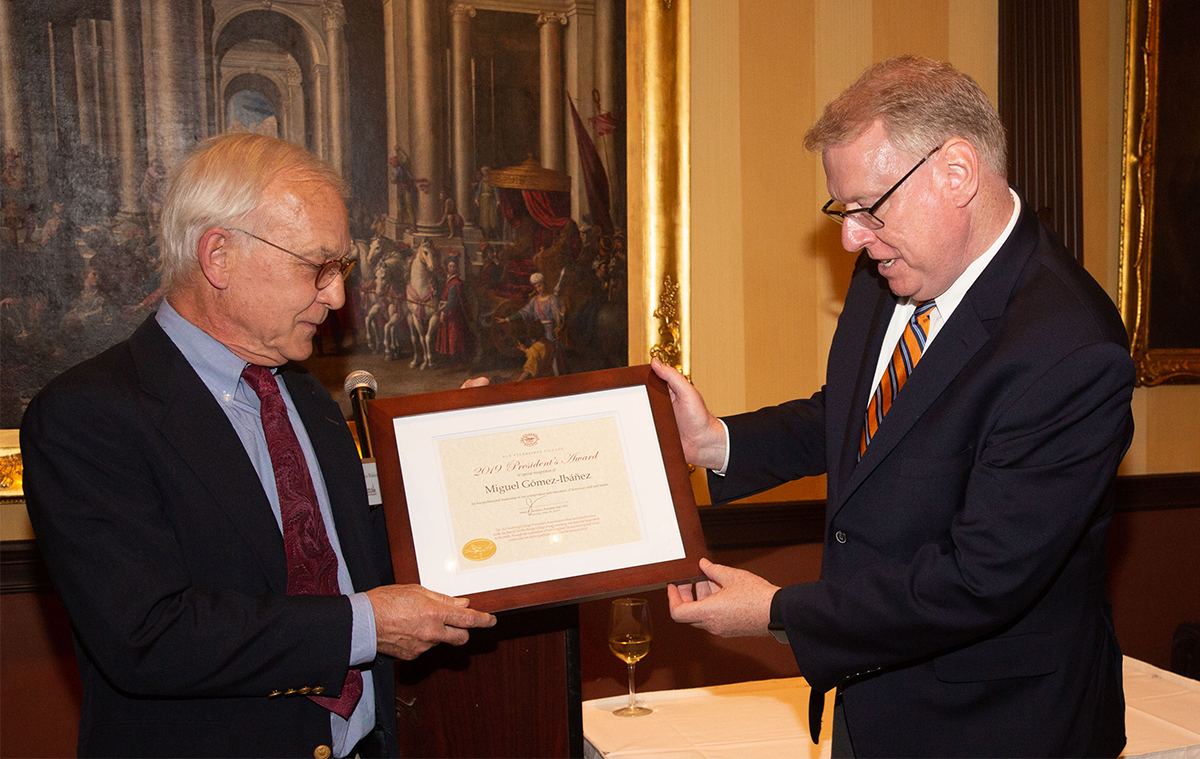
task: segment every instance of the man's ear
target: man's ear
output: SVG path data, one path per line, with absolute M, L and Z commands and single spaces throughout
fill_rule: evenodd
M 944 169 L 943 176 L 944 186 L 951 201 L 957 207 L 962 208 L 968 205 L 978 192 L 980 179 L 980 161 L 974 146 L 965 139 L 951 138 L 943 146 L 940 152 Z
M 214 227 L 205 231 L 200 238 L 197 245 L 197 253 L 199 266 L 206 280 L 216 289 L 223 290 L 229 286 L 229 270 L 227 253 L 225 247 L 229 237 L 227 230 L 219 227 Z

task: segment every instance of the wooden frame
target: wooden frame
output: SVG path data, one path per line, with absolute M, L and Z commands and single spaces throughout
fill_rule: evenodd
M 1194 297 L 1168 299 L 1161 290 L 1163 273 L 1168 271 L 1169 255 L 1194 257 L 1193 247 L 1170 246 L 1173 216 L 1164 212 L 1174 200 L 1195 204 L 1195 197 L 1176 197 L 1174 193 L 1161 194 L 1162 207 L 1156 206 L 1156 182 L 1165 178 L 1156 172 L 1156 163 L 1170 170 L 1178 163 L 1178 147 L 1160 123 L 1160 91 L 1163 54 L 1178 52 L 1191 57 L 1191 52 L 1164 50 L 1160 43 L 1162 3 L 1158 0 L 1129 0 L 1126 49 L 1121 221 L 1118 300 L 1130 339 L 1139 385 L 1200 382 L 1200 334 L 1187 334 L 1183 345 L 1173 336 L 1170 347 L 1161 345 L 1151 329 L 1156 317 L 1163 325 L 1172 321 L 1171 316 L 1194 307 Z M 1163 91 L 1164 99 L 1192 99 L 1189 92 Z M 1152 266 L 1157 257 L 1160 271 L 1158 288 L 1153 287 Z M 1165 71 L 1177 76 L 1181 72 L 1167 64 Z M 1182 278 L 1167 275 L 1177 283 Z M 1185 229 L 1188 238 L 1193 230 Z M 1189 70 L 1196 71 L 1194 62 Z
M 405 486 L 405 477 L 424 477 L 429 463 L 418 464 L 399 452 L 395 420 L 423 415 L 474 410 L 492 411 L 510 404 L 559 398 L 576 404 L 599 396 L 600 391 L 645 387 L 653 429 L 684 555 L 671 560 L 649 559 L 645 562 L 471 593 L 473 607 L 492 611 L 559 604 L 656 587 L 671 582 L 688 581 L 695 578 L 698 561 L 707 551 L 666 384 L 646 365 L 574 375 L 372 401 L 368 405 L 369 428 L 376 454 L 396 581 L 438 587 L 434 577 L 422 577 L 414 537 L 420 531 L 415 529 L 408 498 L 416 483 Z M 467 415 L 466 429 L 485 414 Z M 651 545 L 657 537 L 643 534 L 642 544 Z M 639 466 L 654 467 L 654 462 L 638 461 Z M 428 479 L 441 482 L 440 470 Z M 437 508 L 436 504 L 422 503 L 420 508 Z M 541 559 L 547 565 L 558 559 Z M 640 481 L 632 477 L 635 490 Z

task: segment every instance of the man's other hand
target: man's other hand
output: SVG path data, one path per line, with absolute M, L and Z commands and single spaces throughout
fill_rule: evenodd
M 747 571 L 714 563 L 702 558 L 699 565 L 701 570 L 709 579 L 695 584 L 667 585 L 670 614 L 675 621 L 691 625 L 722 637 L 759 636 L 768 635 L 771 602 L 778 587 Z
M 470 378 L 464 381 L 460 387 L 461 389 L 484 386 L 489 384 L 489 378 L 482 376 L 474 378 Z
M 651 359 L 651 369 L 668 384 L 672 405 L 686 460 L 692 465 L 719 471 L 724 466 L 727 443 L 724 427 L 718 419 L 710 413 L 699 391 L 687 381 L 685 377 L 673 368 L 665 365 L 657 359 Z
M 412 660 L 438 643 L 461 645 L 467 642 L 470 628 L 492 627 L 497 621 L 493 615 L 468 608 L 469 601 L 465 598 L 456 598 L 432 591 L 418 585 L 389 585 L 366 591 L 373 608 L 376 627 L 377 651 L 404 660 Z

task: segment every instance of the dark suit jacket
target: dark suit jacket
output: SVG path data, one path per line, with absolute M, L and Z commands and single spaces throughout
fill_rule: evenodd
M 818 693 L 840 687 L 850 735 L 858 756 L 1026 756 L 1117 755 L 1124 744 L 1121 660 L 1106 597 L 1106 534 L 1113 508 L 1113 478 L 1134 431 L 1129 407 L 1135 377 L 1124 328 L 1109 297 L 1024 206 L 1015 229 L 927 349 L 860 462 L 856 457 L 876 362 L 896 300 L 865 255 L 854 275 L 830 350 L 826 387 L 811 398 L 726 419 L 731 439 L 727 477 L 708 477 L 714 501 L 735 499 L 802 476 L 828 472 L 827 512 L 821 580 L 783 589 L 780 610 L 799 669 Z
M 268 697 L 272 692 L 323 686 L 327 695 L 340 692 L 350 658 L 352 612 L 346 596 L 288 596 L 284 542 L 254 467 L 224 412 L 152 316 L 126 341 L 54 379 L 29 405 L 21 430 L 27 504 L 41 552 L 72 621 L 83 686 L 79 755 L 154 756 L 312 756 L 317 745 L 331 745 L 329 712 L 300 695 Z M 336 403 L 310 373 L 291 363 L 280 369 L 321 464 L 343 553 L 356 591 L 392 582 L 391 567 L 382 510 L 370 510 L 356 447 Z M 388 754 L 396 754 L 392 660 L 381 655 L 373 665 L 377 720 Z

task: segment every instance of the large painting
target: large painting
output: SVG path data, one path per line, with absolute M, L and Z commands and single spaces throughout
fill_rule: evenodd
M 1195 54 L 1195 41 L 1200 33 L 1200 6 L 1191 0 L 1130 0 L 1125 93 L 1125 159 L 1123 175 L 1120 300 L 1130 338 L 1140 384 L 1200 382 L 1200 310 L 1195 306 L 1200 286 L 1200 260 L 1192 237 L 1200 221 L 1200 207 L 1196 200 L 1200 187 L 1200 100 L 1195 97 L 1196 83 L 1200 78 L 1200 61 Z
M 17 427 L 28 399 L 51 377 L 127 336 L 159 303 L 156 226 L 166 178 L 194 143 L 212 134 L 242 130 L 274 135 L 309 148 L 341 171 L 353 190 L 348 204 L 356 265 L 347 283 L 347 304 L 324 324 L 308 364 L 337 398 L 350 371 L 371 371 L 382 397 L 456 387 L 468 376 L 484 375 L 497 382 L 625 365 L 628 354 L 628 286 L 626 146 L 626 15 L 623 0 L 489 0 L 470 4 L 427 0 L 5 0 L 0 3 L 0 122 L 3 158 L 0 300 L 0 428 Z

